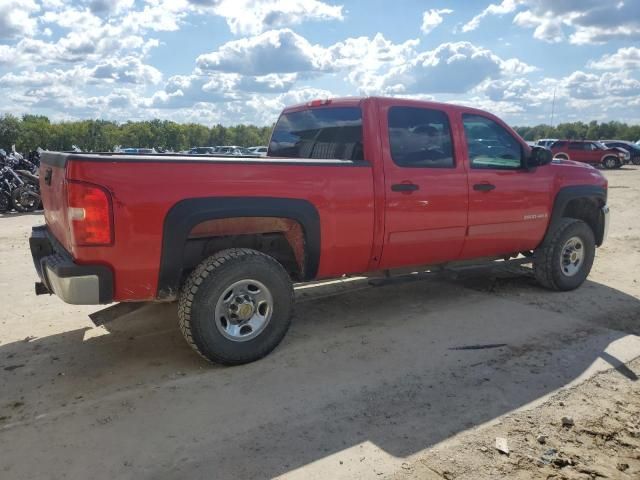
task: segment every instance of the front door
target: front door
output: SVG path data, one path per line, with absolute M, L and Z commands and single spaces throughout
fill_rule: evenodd
M 467 238 L 465 242 L 462 257 L 466 259 L 494 255 L 504 255 L 534 249 L 541 241 L 551 214 L 550 208 L 551 174 L 549 168 L 540 167 L 530 171 L 525 168 L 525 147 L 501 124 L 486 116 L 475 114 L 463 114 L 462 118 L 468 166 L 469 217 Z
M 382 143 L 385 180 L 385 237 L 380 268 L 434 264 L 459 258 L 464 240 L 468 210 L 467 176 L 462 162 L 457 160 L 453 147 L 449 117 L 444 111 L 407 105 L 399 106 L 396 101 L 394 106 L 380 104 L 380 129 L 388 133 Z

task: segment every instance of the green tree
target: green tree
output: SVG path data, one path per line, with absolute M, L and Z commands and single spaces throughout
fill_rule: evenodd
M 10 150 L 11 146 L 17 142 L 21 132 L 21 128 L 22 124 L 20 119 L 10 114 L 0 117 L 0 147 L 8 151 Z

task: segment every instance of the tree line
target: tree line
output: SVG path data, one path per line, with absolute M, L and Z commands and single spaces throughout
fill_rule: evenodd
M 226 127 L 220 124 L 210 127 L 194 123 L 182 124 L 167 120 L 153 120 L 121 123 L 101 120 L 91 120 L 52 122 L 44 115 L 26 115 L 19 117 L 8 115 L 0 116 L 0 148 L 7 150 L 14 144 L 17 151 L 26 152 L 40 148 L 58 151 L 71 150 L 74 145 L 85 151 L 111 151 L 116 146 L 150 148 L 159 148 L 176 151 L 184 150 L 196 146 L 234 145 L 247 146 L 267 145 L 273 127 L 260 127 L 252 125 L 239 125 Z
M 588 123 L 580 122 L 562 123 L 555 126 L 545 125 L 513 127 L 524 140 L 533 141 L 543 138 L 574 139 L 603 140 L 610 139 L 634 141 L 640 140 L 640 125 L 630 125 L 617 121 L 612 121 L 603 123 L 599 123 L 595 120 Z
M 167 120 L 153 120 L 121 123 L 101 120 L 89 120 L 58 122 L 52 122 L 44 115 L 26 115 L 19 117 L 9 114 L 0 116 L 0 147 L 8 151 L 13 144 L 19 152 L 32 151 L 39 147 L 50 150 L 62 151 L 71 149 L 74 144 L 84 151 L 110 151 L 117 145 L 128 147 L 159 148 L 180 151 L 196 146 L 233 145 L 248 146 L 266 145 L 269 139 L 272 127 L 260 127 L 253 125 L 239 125 L 226 127 L 220 124 L 210 127 L 194 123 L 182 124 Z M 563 123 L 557 125 L 517 126 L 513 128 L 526 140 L 534 141 L 540 138 L 584 139 L 618 139 L 634 141 L 640 139 L 640 125 L 630 125 L 616 121 L 601 123 L 592 121 L 588 123 L 581 122 Z

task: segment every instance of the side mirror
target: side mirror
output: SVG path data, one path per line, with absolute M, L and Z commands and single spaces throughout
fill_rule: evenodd
M 531 148 L 531 152 L 527 160 L 527 168 L 533 168 L 549 164 L 552 161 L 553 157 L 552 151 L 544 147 L 539 146 L 535 146 Z

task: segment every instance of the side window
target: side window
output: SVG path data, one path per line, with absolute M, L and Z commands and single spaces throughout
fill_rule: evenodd
M 569 143 L 569 149 L 572 150 L 582 150 L 584 149 L 583 144 L 582 142 L 573 142 Z
M 388 117 L 389 138 L 393 162 L 397 165 L 403 167 L 444 168 L 451 168 L 455 166 L 454 161 L 451 135 L 448 117 L 444 112 L 425 108 L 407 107 L 390 107 Z
M 492 169 L 513 170 L 521 168 L 523 155 L 521 144 L 505 129 L 500 125 L 492 120 L 478 115 L 464 114 L 463 123 L 466 136 L 469 159 L 471 168 L 480 169 Z
M 359 107 L 324 107 L 322 108 L 311 108 L 281 115 L 274 129 L 269 146 L 269 156 L 310 159 L 364 160 L 362 137 L 362 122 L 361 111 Z

